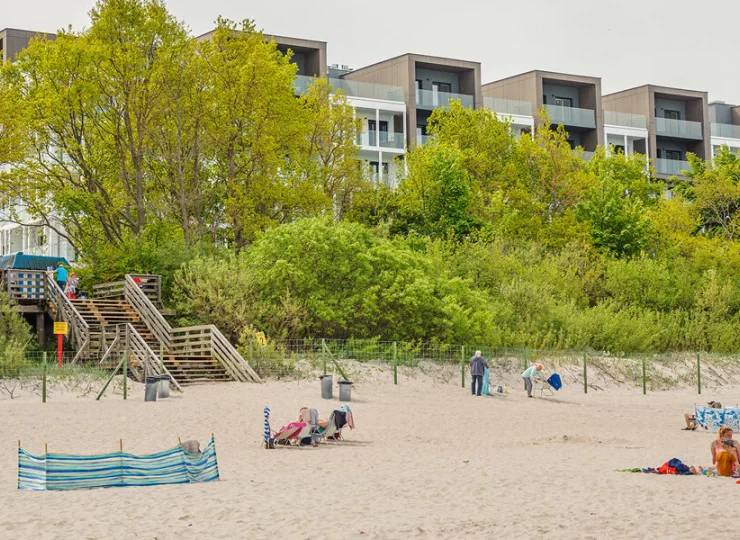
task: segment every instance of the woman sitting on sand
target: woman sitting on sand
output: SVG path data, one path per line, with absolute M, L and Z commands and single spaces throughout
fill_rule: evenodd
M 733 429 L 727 426 L 722 426 L 719 430 L 717 439 L 710 444 L 710 450 L 712 454 L 712 465 L 718 465 L 718 455 L 722 450 L 732 452 L 735 457 L 735 463 L 740 462 L 740 444 L 739 444 L 733 440 Z M 731 440 L 732 445 L 722 444 L 727 440 Z M 729 446 L 730 450 L 725 450 L 723 446 Z

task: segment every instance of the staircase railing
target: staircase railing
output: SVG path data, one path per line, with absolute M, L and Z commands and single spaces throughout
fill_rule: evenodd
M 170 346 L 172 328 L 156 307 L 133 279 L 131 275 L 126 275 L 124 292 L 126 301 L 133 306 L 137 313 L 145 323 L 154 336 L 169 350 Z
M 125 298 L 144 322 L 152 333 L 164 346 L 171 354 L 187 356 L 192 355 L 209 355 L 217 360 L 234 379 L 241 382 L 262 382 L 259 376 L 214 325 L 208 325 L 173 329 L 149 298 L 142 290 L 131 275 L 125 275 Z
M 159 310 L 163 306 L 161 296 L 161 275 L 147 274 L 128 274 L 141 290 Z M 125 299 L 125 292 L 126 278 L 124 280 L 93 285 L 93 294 L 94 298 Z
M 90 342 L 90 329 L 88 324 L 77 310 L 74 305 L 66 296 L 53 279 L 51 273 L 46 273 L 46 279 L 45 296 L 50 305 L 53 306 L 56 312 L 56 317 L 68 323 L 70 331 L 70 338 L 77 352 L 72 362 L 74 365 L 78 360 L 88 349 Z
M 158 356 L 146 342 L 133 325 L 129 323 L 115 325 L 116 331 L 116 336 L 100 360 L 100 364 L 110 361 L 113 357 L 117 358 L 125 352 L 129 354 L 129 364 L 131 371 L 139 382 L 144 382 L 147 376 L 155 374 L 166 374 L 170 376 L 172 383 L 178 390 L 182 391 L 180 384 L 166 367 L 161 364 Z M 163 369 L 164 373 L 159 373 Z

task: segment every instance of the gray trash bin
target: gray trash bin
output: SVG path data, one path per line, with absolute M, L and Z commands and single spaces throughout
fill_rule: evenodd
M 339 381 L 339 401 L 351 401 L 351 394 L 352 382 L 348 381 Z
M 146 377 L 145 401 L 156 401 L 159 387 L 159 376 L 152 376 L 150 377 Z
M 158 377 L 159 380 L 158 395 L 159 398 L 168 398 L 169 396 L 171 376 L 167 374 L 165 374 Z
M 332 399 L 333 395 L 333 375 L 324 375 L 320 376 L 321 384 L 321 394 L 322 398 L 327 399 Z

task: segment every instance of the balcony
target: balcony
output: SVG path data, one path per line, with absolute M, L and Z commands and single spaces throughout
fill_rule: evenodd
M 734 139 L 740 139 L 740 126 L 728 124 L 711 123 L 711 135 L 714 137 L 718 137 Z
M 327 80 L 332 87 L 332 91 L 342 90 L 345 95 L 353 97 L 391 101 L 405 103 L 403 88 L 399 87 L 341 79 L 331 78 Z M 316 78 L 314 77 L 299 75 L 295 77 L 294 86 L 297 94 L 301 95 L 306 92 L 308 85 Z
M 590 109 L 584 109 L 573 107 L 568 107 L 551 104 L 545 104 L 545 107 L 548 112 L 551 123 L 556 124 L 562 124 L 566 126 L 594 129 L 596 128 L 595 111 Z
M 655 159 L 655 166 L 657 174 L 672 175 L 677 175 L 682 176 L 684 171 L 691 170 L 689 163 L 687 161 L 679 160 L 674 160 L 662 158 Z
M 431 110 L 440 107 L 448 106 L 450 100 L 459 100 L 463 106 L 472 108 L 474 104 L 473 96 L 462 94 L 442 92 L 420 89 L 416 89 L 416 105 L 418 109 Z
M 403 150 L 405 146 L 403 133 L 370 130 L 358 134 L 357 141 L 357 145 L 365 147 L 372 147 L 374 148 L 379 146 L 383 148 Z
M 519 101 L 500 98 L 484 97 L 484 107 L 498 114 L 507 115 L 511 115 L 532 116 L 532 103 L 525 101 Z
M 647 129 L 647 118 L 643 115 L 611 111 L 604 110 L 604 124 L 609 125 L 646 129 Z
M 426 144 L 427 143 L 431 140 L 432 136 L 430 135 L 421 135 L 419 141 L 417 141 L 417 144 L 422 145 Z
M 660 136 L 675 137 L 696 140 L 703 140 L 702 124 L 699 122 L 656 117 L 656 135 Z

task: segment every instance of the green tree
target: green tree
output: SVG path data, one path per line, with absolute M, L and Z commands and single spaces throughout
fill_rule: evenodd
M 23 318 L 17 311 L 15 305 L 11 304 L 9 297 L 5 294 L 0 294 L 0 368 L 5 361 L 16 363 L 23 354 L 31 340 L 31 336 L 30 327 Z

